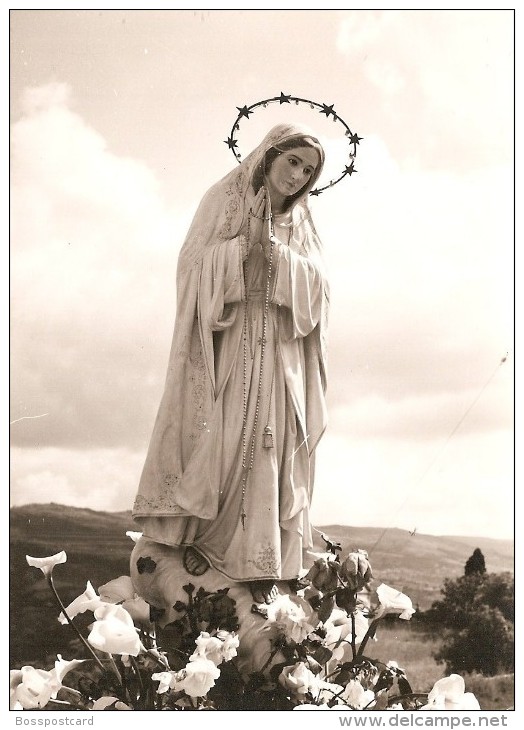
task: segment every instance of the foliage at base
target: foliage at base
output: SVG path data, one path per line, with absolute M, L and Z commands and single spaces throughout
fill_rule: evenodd
M 66 660 L 60 655 L 50 671 L 27 666 L 10 671 L 11 709 L 32 710 L 49 707 L 101 711 L 152 710 L 167 711 L 266 710 L 441 710 L 480 709 L 473 694 L 465 692 L 464 679 L 455 673 L 438 681 L 429 693 L 414 692 L 405 670 L 392 661 L 385 662 L 365 655 L 368 642 L 374 639 L 379 623 L 392 614 L 408 621 L 414 612 L 409 596 L 381 583 L 368 602 L 360 600 L 364 588 L 369 596 L 372 572 L 366 551 L 356 549 L 341 560 L 340 545 L 325 538 L 326 550 L 302 579 L 296 582 L 290 595 L 281 595 L 269 606 L 253 604 L 252 609 L 260 621 L 260 645 L 269 649 L 257 669 L 246 671 L 242 661 L 242 624 L 247 616 L 238 616 L 228 588 L 210 592 L 189 583 L 182 587 L 186 598 L 172 606 L 178 617 L 166 626 L 158 627 L 154 608 L 136 594 L 130 578 L 124 575 L 100 587 L 98 593 L 88 581 L 85 591 L 65 608 L 53 582 L 53 570 L 68 559 L 65 552 L 42 558 L 26 557 L 29 565 L 41 570 L 58 607 L 58 621 L 74 631 L 78 642 L 90 658 Z M 74 619 L 86 613 L 94 616 L 86 638 Z

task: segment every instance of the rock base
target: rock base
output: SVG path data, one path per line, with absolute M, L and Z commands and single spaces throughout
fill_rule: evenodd
M 202 576 L 189 575 L 183 564 L 184 547 L 177 548 L 159 544 L 142 536 L 135 545 L 130 558 L 130 575 L 135 591 L 154 608 L 164 611 L 158 623 L 161 628 L 182 616 L 173 608 L 178 600 L 187 603 L 188 597 L 182 586 L 192 583 L 198 591 L 199 586 L 210 593 L 226 588 L 230 589 L 227 595 L 236 602 L 236 611 L 240 624 L 239 632 L 240 646 L 238 657 L 238 666 L 240 671 L 247 674 L 259 670 L 264 666 L 272 651 L 271 639 L 274 635 L 270 623 L 264 616 L 252 611 L 253 599 L 247 584 L 235 582 L 227 578 L 211 566 Z M 288 587 L 286 582 L 277 583 L 279 595 L 276 601 L 267 607 L 270 618 L 285 603 L 289 603 Z

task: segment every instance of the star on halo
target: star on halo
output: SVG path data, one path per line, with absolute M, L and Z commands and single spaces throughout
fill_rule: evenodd
M 355 144 L 359 144 L 360 140 L 364 138 L 360 137 L 355 133 L 356 134 L 352 134 L 350 138 L 350 143 Z
M 354 172 L 358 172 L 357 171 L 354 167 L 354 162 L 353 160 L 349 166 L 345 166 L 345 174 L 347 174 L 351 176 Z
M 328 118 L 332 113 L 335 117 L 334 107 L 334 104 L 329 105 L 329 106 L 323 103 L 322 106 L 323 107 L 320 111 L 320 113 L 324 113 Z
M 225 142 L 223 143 L 227 144 L 229 149 L 234 150 L 238 143 L 238 141 L 231 137 L 228 137 L 228 139 L 223 141 Z
M 237 108 L 239 112 L 239 118 L 244 117 L 248 118 L 249 120 L 249 115 L 253 113 L 245 104 L 243 107 L 237 107 Z
M 291 95 L 285 95 L 282 91 L 280 94 L 279 103 L 281 104 L 286 103 L 290 103 L 290 101 Z

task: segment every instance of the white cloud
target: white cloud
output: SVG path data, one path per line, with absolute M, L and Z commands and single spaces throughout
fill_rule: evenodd
M 27 448 L 13 448 L 11 456 L 11 502 L 13 506 L 30 503 L 46 503 L 71 504 L 76 506 L 105 511 L 130 510 L 138 486 L 143 460 L 142 453 L 123 448 L 111 449 L 68 449 L 46 448 L 39 449 Z
M 407 84 L 407 80 L 400 70 L 391 65 L 389 61 L 379 59 L 377 60 L 371 59 L 366 66 L 369 80 L 388 96 L 393 96 L 403 91 Z
M 390 399 L 443 392 L 459 394 L 480 387 L 507 351 L 511 350 L 513 337 L 513 274 L 512 171 L 510 167 L 494 166 L 466 175 L 401 170 L 383 141 L 370 136 L 357 155 L 358 174 L 320 198 L 315 209 L 315 221 L 322 237 L 329 265 L 331 290 L 330 339 L 331 385 L 336 399 L 374 395 Z M 359 393 L 351 382 L 355 377 Z M 500 407 L 507 410 L 507 398 Z
M 337 48 L 351 70 L 356 64 L 366 80 L 356 80 L 354 87 L 367 103 L 359 107 L 365 127 L 381 132 L 405 159 L 427 167 L 429 163 L 436 167 L 478 166 L 495 161 L 510 162 L 512 158 L 513 118 L 513 22 L 512 10 L 469 10 L 359 11 L 344 17 L 340 23 Z
M 26 115 L 12 127 L 12 307 L 13 419 L 40 411 L 51 414 L 42 423 L 21 422 L 13 432 L 14 443 L 96 445 L 142 443 L 158 401 L 174 322 L 176 255 L 187 225 L 188 213 L 176 216 L 165 206 L 157 180 L 144 164 L 112 154 L 101 137 L 68 108 L 69 89 L 63 85 L 53 84 L 25 92 Z
M 51 82 L 51 83 L 41 86 L 24 89 L 21 99 L 21 107 L 25 115 L 30 115 L 43 109 L 48 109 L 51 107 L 64 107 L 68 106 L 71 100 L 71 89 L 67 84 L 58 82 Z
M 508 439 L 511 439 L 511 424 L 512 402 L 510 397 L 512 377 L 511 363 L 505 373 L 501 363 L 479 387 L 458 391 L 431 393 L 417 393 L 417 382 L 412 389 L 413 394 L 409 396 L 406 385 L 396 393 L 390 384 L 388 396 L 380 396 L 375 393 L 367 396 L 358 394 L 358 388 L 353 390 L 353 397 L 346 399 L 340 397 L 331 399 L 329 413 L 331 429 L 340 434 L 346 433 L 348 438 L 367 439 L 389 439 L 392 443 L 407 440 L 413 446 L 421 442 L 445 438 L 457 430 L 472 435 L 476 433 L 508 431 Z M 381 389 L 387 393 L 387 388 L 384 384 Z
M 445 439 L 435 439 L 415 446 L 407 440 L 395 442 L 378 436 L 372 439 L 356 439 L 329 431 L 320 444 L 317 459 L 317 475 L 312 507 L 312 518 L 315 525 L 340 524 L 363 526 L 395 527 L 412 530 L 415 526 L 422 533 L 479 535 L 511 539 L 514 523 L 513 464 L 511 434 L 502 432 L 470 436 L 459 434 L 447 443 Z
M 388 32 L 395 20 L 395 15 L 394 11 L 383 12 L 377 11 L 353 13 L 347 16 L 341 21 L 336 43 L 338 51 L 344 54 L 359 52 L 366 50 L 381 40 Z
M 317 523 L 342 521 L 351 524 L 391 525 L 435 533 L 510 536 L 513 522 L 512 426 L 513 412 L 513 267 L 512 168 L 494 163 L 466 173 L 401 168 L 383 139 L 369 136 L 361 143 L 357 156 L 357 176 L 338 185 L 315 203 L 315 218 L 329 261 L 331 292 L 329 340 L 328 432 L 320 446 L 313 515 Z M 433 468 L 403 506 L 404 496 L 438 455 Z M 445 470 L 442 461 L 453 451 L 454 459 Z M 442 445 L 453 434 L 442 455 Z

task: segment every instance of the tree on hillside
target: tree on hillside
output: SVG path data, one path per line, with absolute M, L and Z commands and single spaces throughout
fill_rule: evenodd
M 485 560 L 482 551 L 477 547 L 472 554 L 466 562 L 465 567 L 465 575 L 467 576 L 477 574 L 484 574 L 486 570 Z
M 482 604 L 475 613 L 474 620 L 463 630 L 449 632 L 440 650 L 436 652 L 434 656 L 437 661 L 446 664 L 446 668 L 449 673 L 458 672 L 479 672 L 485 675 L 490 676 L 513 671 L 514 665 L 514 624 L 504 619 L 499 609 L 491 609 Z
M 433 603 L 425 617 L 428 622 L 443 632 L 443 642 L 435 657 L 440 662 L 445 663 L 448 672 L 471 672 L 476 671 L 489 676 L 513 670 L 514 666 L 514 585 L 513 576 L 509 573 L 494 574 L 482 573 L 474 573 L 454 579 L 446 579 L 442 591 L 442 599 Z

